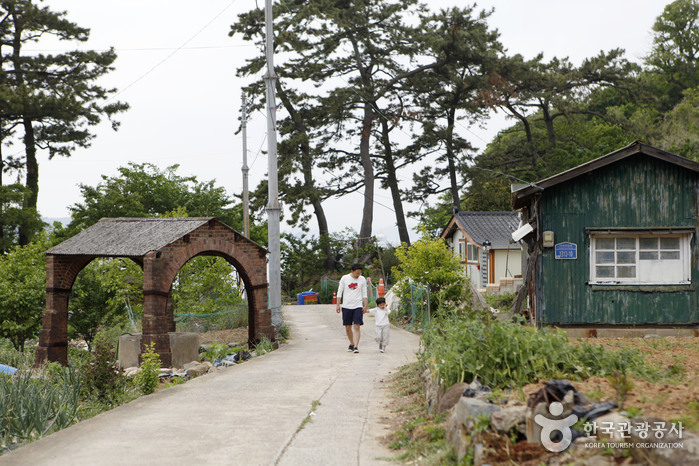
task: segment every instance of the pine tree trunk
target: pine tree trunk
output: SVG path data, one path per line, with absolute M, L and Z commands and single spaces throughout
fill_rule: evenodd
M 396 171 L 393 159 L 392 149 L 390 143 L 388 123 L 386 119 L 382 119 L 382 141 L 384 148 L 384 158 L 387 177 L 386 181 L 391 193 L 400 240 L 402 244 L 410 245 L 410 239 L 404 212 L 396 175 Z
M 26 161 L 26 190 L 23 205 L 23 212 L 35 212 L 37 208 L 39 186 L 38 183 L 38 172 L 39 168 L 36 156 L 36 149 L 34 131 L 32 121 L 28 119 L 24 119 L 23 123 L 25 135 L 24 136 L 24 141 Z M 19 245 L 25 245 L 30 243 L 33 233 L 28 225 L 20 225 L 19 230 Z
M 374 187 L 375 176 L 370 154 L 370 145 L 371 129 L 374 118 L 374 114 L 371 102 L 365 102 L 360 145 L 360 158 L 364 173 L 364 184 L 365 188 L 364 193 L 364 200 L 361 224 L 358 241 L 358 247 L 363 248 L 370 243 L 372 232 L 373 217 Z

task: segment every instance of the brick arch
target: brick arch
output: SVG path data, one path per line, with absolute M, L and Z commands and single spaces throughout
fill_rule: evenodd
M 47 251 L 47 288 L 46 307 L 35 358 L 35 365 L 49 359 L 67 365 L 67 345 L 68 295 L 79 272 L 91 261 L 98 257 L 125 257 L 133 260 L 143 268 L 144 309 L 142 347 L 153 342 L 164 366 L 171 365 L 170 333 L 175 331 L 171 294 L 172 284 L 181 267 L 194 257 L 202 255 L 211 255 L 223 257 L 236 268 L 246 287 L 249 306 L 249 341 L 254 342 L 266 336 L 274 341 L 275 333 L 267 300 L 266 250 L 215 218 L 149 219 L 103 219 L 85 231 Z
M 235 234 L 226 240 L 216 237 L 191 235 L 157 251 L 152 251 L 144 257 L 144 310 L 142 346 L 153 343 L 163 362 L 170 361 L 169 332 L 175 332 L 175 327 L 171 295 L 172 284 L 181 268 L 192 258 L 200 256 L 218 256 L 227 260 L 239 273 L 247 291 L 248 301 L 248 342 L 256 342 L 265 336 L 271 339 L 275 336 L 271 321 L 271 313 L 267 307 L 266 255 L 261 254 L 258 249 L 249 247 L 244 243 L 235 243 Z

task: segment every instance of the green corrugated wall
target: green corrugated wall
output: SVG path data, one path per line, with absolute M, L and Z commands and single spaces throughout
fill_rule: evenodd
M 641 154 L 636 154 L 590 173 L 544 190 L 540 203 L 542 230 L 553 230 L 556 244 L 567 241 L 578 245 L 578 260 L 555 260 L 553 248 L 544 248 L 537 269 L 537 319 L 540 324 L 580 325 L 584 324 L 661 325 L 685 325 L 699 323 L 697 288 L 699 281 L 696 232 L 691 241 L 692 266 L 692 286 L 588 286 L 590 241 L 585 228 L 596 227 L 629 228 L 681 226 L 697 228 L 696 210 L 698 179 L 697 174 L 682 167 Z

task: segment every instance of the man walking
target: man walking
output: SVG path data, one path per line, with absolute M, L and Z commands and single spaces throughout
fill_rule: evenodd
M 367 283 L 365 278 L 361 276 L 363 267 L 359 264 L 352 264 L 350 273 L 343 276 L 340 281 L 337 296 L 338 301 L 336 311 L 338 313 L 342 312 L 343 325 L 345 326 L 346 333 L 350 343 L 348 351 L 358 353 L 358 344 L 360 340 L 360 326 L 363 325 L 363 314 L 367 312 L 368 300 L 367 287 Z

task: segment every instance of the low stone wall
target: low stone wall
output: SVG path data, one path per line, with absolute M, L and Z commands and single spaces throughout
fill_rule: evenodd
M 699 436 L 679 429 L 677 424 L 653 418 L 626 418 L 615 410 L 586 423 L 591 429 L 573 441 L 570 427 L 578 420 L 570 418 L 574 404 L 575 395 L 573 391 L 568 392 L 560 404 L 561 411 L 556 414 L 555 403 L 541 402 L 532 407 L 511 395 L 501 404 L 491 402 L 488 389 L 477 382 L 456 384 L 444 392 L 429 371 L 425 370 L 422 374 L 428 406 L 431 412 L 446 412 L 448 417 L 446 438 L 461 461 L 466 455 L 472 455 L 475 466 L 484 464 L 484 446 L 480 433 L 486 430 L 504 435 L 507 443 L 517 438 L 522 442 L 540 446 L 539 450 L 544 453 L 547 464 L 613 464 L 609 451 L 616 452 L 616 457 L 623 457 L 628 451 L 638 464 L 677 465 L 699 464 Z M 502 449 L 515 449 L 515 444 L 503 445 Z M 546 430 L 544 441 L 549 434 L 549 443 L 542 442 L 542 433 Z M 550 440 L 553 432 L 555 441 Z
M 189 332 L 169 332 L 171 356 L 171 366 L 175 368 L 181 368 L 188 363 L 199 360 L 199 349 L 198 334 Z M 142 334 L 137 334 L 133 335 L 129 334 L 120 335 L 118 347 L 118 356 L 119 366 L 121 369 L 138 366 L 141 347 Z

